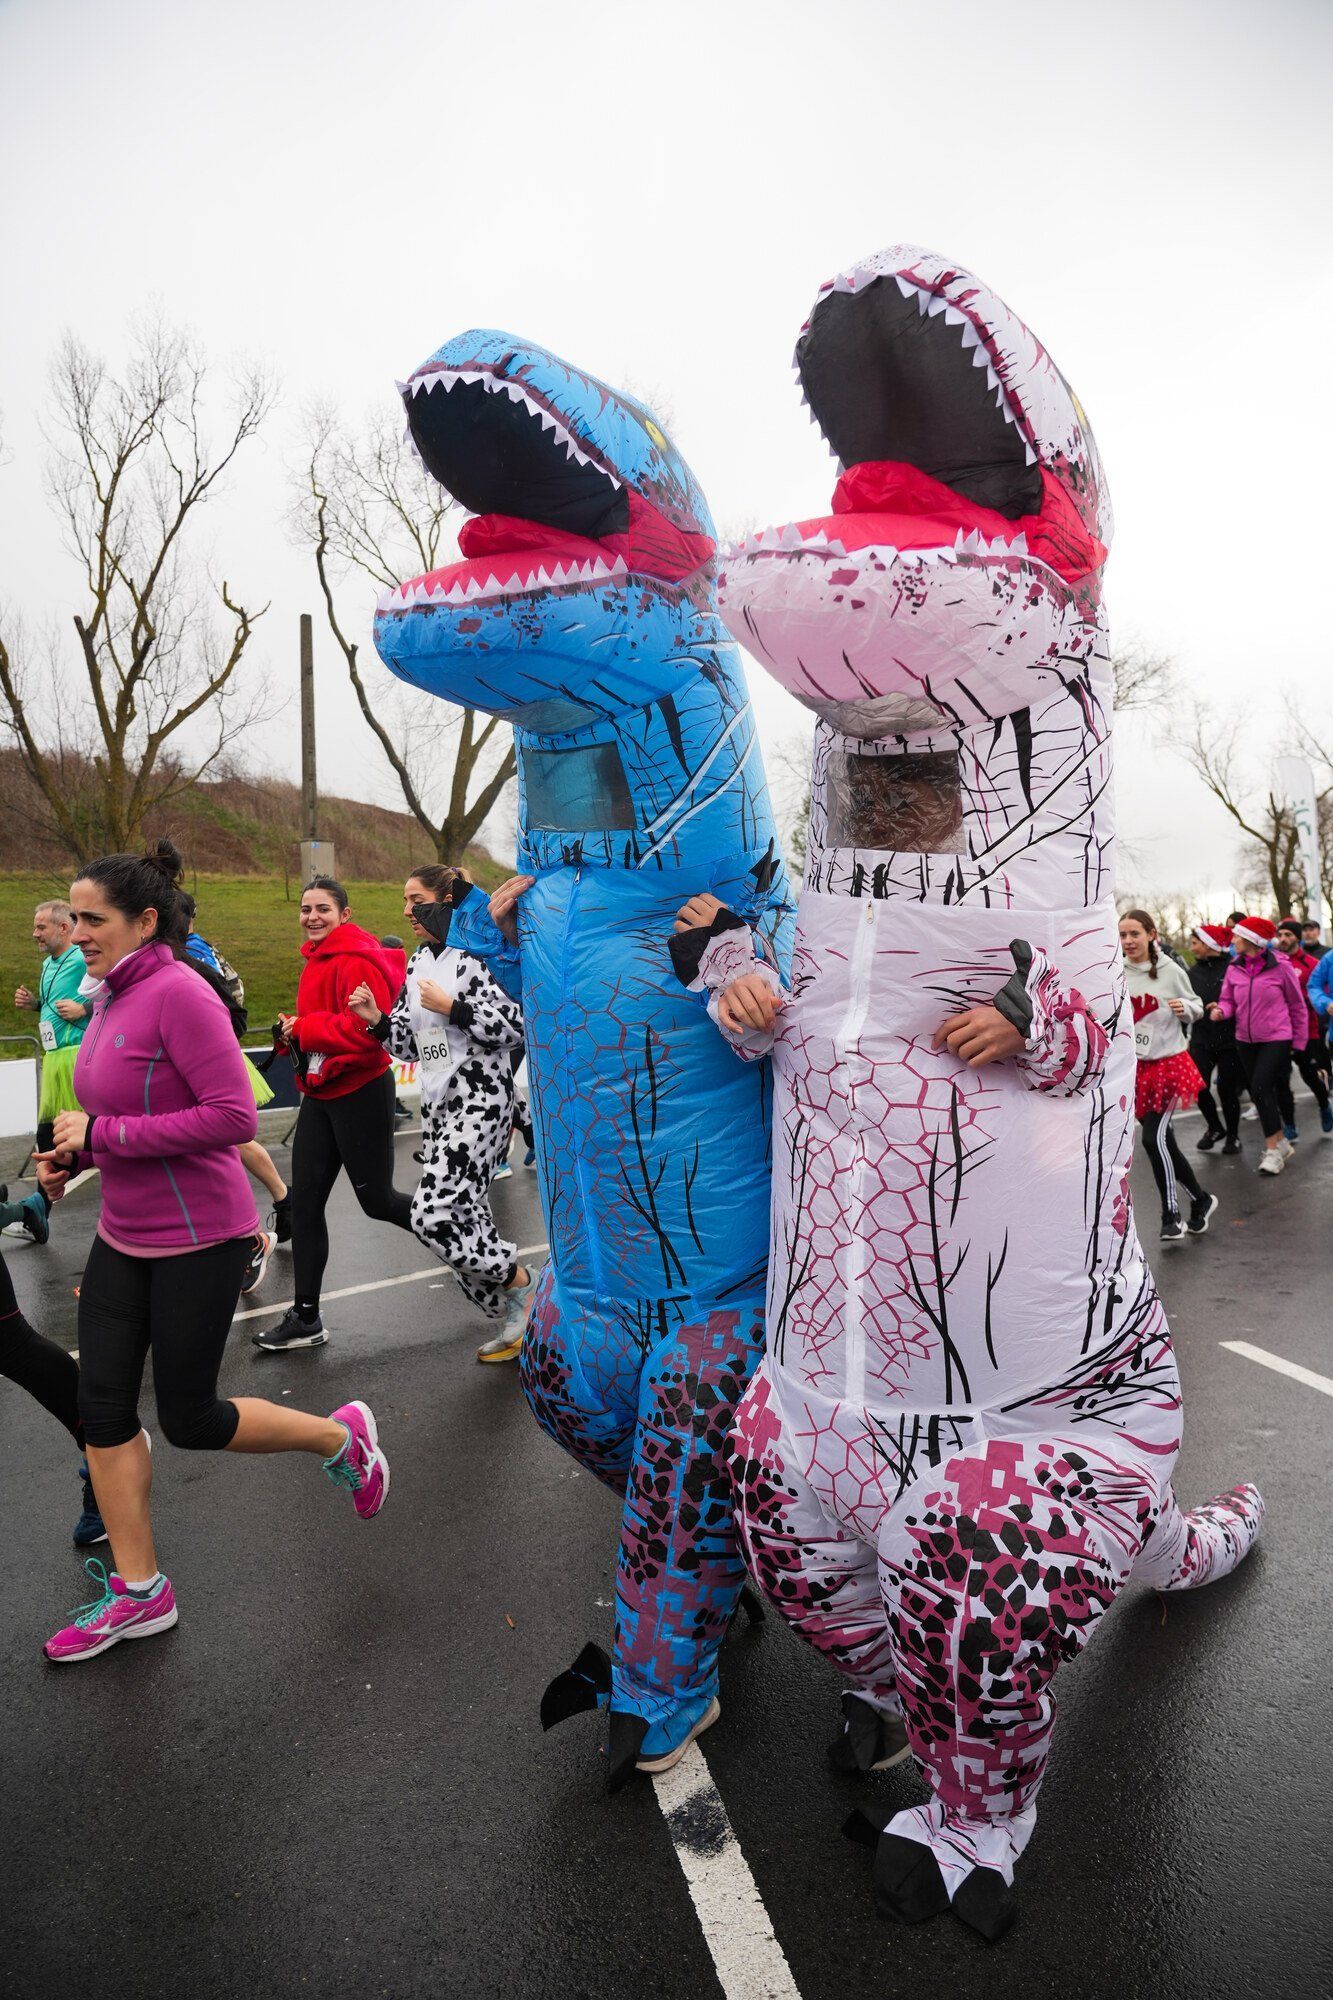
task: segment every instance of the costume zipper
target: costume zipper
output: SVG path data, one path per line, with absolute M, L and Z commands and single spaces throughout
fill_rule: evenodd
M 852 954 L 849 1000 L 841 1034 L 855 1149 L 847 1209 L 848 1214 L 864 1214 L 867 1196 L 867 1165 L 858 1109 L 861 1057 L 857 1048 L 869 1009 L 876 925 L 876 902 L 867 897 L 863 916 L 858 918 Z M 865 1278 L 873 1258 L 873 1247 L 868 1230 L 855 1232 L 847 1250 L 847 1324 L 845 1394 L 848 1400 L 858 1404 L 864 1402 L 866 1333 L 865 1326 Z

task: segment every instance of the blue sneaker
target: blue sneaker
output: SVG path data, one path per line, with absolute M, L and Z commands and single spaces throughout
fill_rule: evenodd
M 109 1540 L 95 1497 L 86 1459 L 80 1459 L 79 1474 L 83 1484 L 83 1509 L 73 1531 L 73 1539 L 75 1547 L 88 1548 Z
M 1323 1107 L 1320 1112 L 1320 1120 L 1322 1132 L 1326 1135 L 1333 1134 L 1333 1103 Z
M 1297 1126 L 1293 1123 L 1283 1125 L 1284 1136 L 1290 1144 L 1295 1144 L 1299 1138 L 1299 1134 Z

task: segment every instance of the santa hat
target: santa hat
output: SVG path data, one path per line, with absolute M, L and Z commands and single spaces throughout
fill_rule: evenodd
M 1271 948 L 1278 927 L 1268 918 L 1246 916 L 1242 922 L 1235 924 L 1234 935 L 1244 939 L 1263 949 Z
M 1195 926 L 1193 935 L 1219 953 L 1229 950 L 1232 940 L 1233 931 L 1225 925 L 1202 923 Z

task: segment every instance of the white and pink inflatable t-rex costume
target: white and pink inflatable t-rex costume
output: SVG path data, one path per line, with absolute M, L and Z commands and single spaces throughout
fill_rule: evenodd
M 1252 1545 L 1263 1504 L 1251 1486 L 1187 1515 L 1169 1484 L 1181 1434 L 1181 1393 L 1168 1328 L 1129 1208 L 1135 1061 L 1112 904 L 1111 675 L 1099 590 L 1112 519 L 1096 447 L 1080 406 L 1043 347 L 991 291 L 939 255 L 896 245 L 825 286 L 797 346 L 797 371 L 814 416 L 841 462 L 833 516 L 753 537 L 724 560 L 718 586 L 724 619 L 761 664 L 818 714 L 808 848 L 791 985 L 773 1031 L 731 1036 L 747 1055 L 773 1046 L 776 1097 L 767 1355 L 740 1408 L 733 1454 L 740 1523 L 755 1578 L 794 1628 L 847 1672 L 861 1699 L 844 1705 L 865 1766 L 903 1726 L 933 1802 L 895 1815 L 877 1841 L 876 1894 L 882 1910 L 910 1921 L 949 1907 L 992 1939 L 1012 1922 L 1012 1870 L 1030 1835 L 1052 1727 L 1054 1668 L 1077 1653 L 1131 1573 L 1166 1590 L 1194 1586 L 1231 1569 Z M 945 1017 L 993 1005 L 1023 1037 L 1014 1058 L 975 1068 L 932 1040 Z M 754 963 L 746 931 L 718 929 L 700 965 L 713 998 Z

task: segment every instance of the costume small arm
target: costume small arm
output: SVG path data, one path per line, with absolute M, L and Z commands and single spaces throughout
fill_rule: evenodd
M 766 1358 L 740 1408 L 735 1460 L 740 1521 L 755 1577 L 797 1631 L 841 1666 L 860 1695 L 847 1712 L 863 1768 L 899 1713 L 933 1801 L 895 1815 L 877 1839 L 880 1906 L 907 1920 L 950 1907 L 990 1938 L 1012 1921 L 1012 1870 L 1030 1834 L 1053 1721 L 1051 1682 L 1134 1571 L 1163 1588 L 1191 1587 L 1231 1568 L 1250 1547 L 1263 1507 L 1252 1486 L 1187 1516 L 1168 1484 L 1181 1431 L 1180 1390 L 1166 1321 L 1130 1215 L 1134 1061 L 1112 902 L 1111 681 L 1098 584 L 1112 522 L 1096 448 L 1079 404 L 1036 338 L 974 277 L 929 252 L 897 246 L 826 285 L 797 346 L 797 369 L 814 416 L 843 464 L 830 517 L 760 534 L 722 560 L 722 616 L 755 657 L 818 715 L 807 861 L 790 994 L 775 1023 L 775 1178 Z M 947 1016 L 992 1004 L 1024 1037 L 1015 1058 L 975 1069 L 932 1041 Z M 749 963 L 735 932 L 710 943 L 700 976 L 717 991 Z M 741 1053 L 758 1054 L 773 1037 L 750 1031 Z
M 461 334 L 417 370 L 403 391 L 412 438 L 428 470 L 475 515 L 459 536 L 462 560 L 387 595 L 377 615 L 376 646 L 394 673 L 432 693 L 512 721 L 517 758 L 519 867 L 538 878 L 518 907 L 522 992 L 540 1185 L 551 1250 L 529 1323 L 521 1370 L 537 1418 L 579 1462 L 624 1494 L 612 1670 L 593 1648 L 547 1692 L 544 1721 L 610 1697 L 612 1785 L 683 1740 L 714 1701 L 717 1651 L 744 1579 L 722 1450 L 737 1404 L 762 1349 L 770 1153 L 768 1064 L 742 1071 L 672 971 L 666 942 L 676 910 L 691 893 L 709 889 L 784 952 L 792 918 L 743 671 L 716 613 L 713 523 L 696 481 L 647 410 L 536 346 L 498 332 Z

